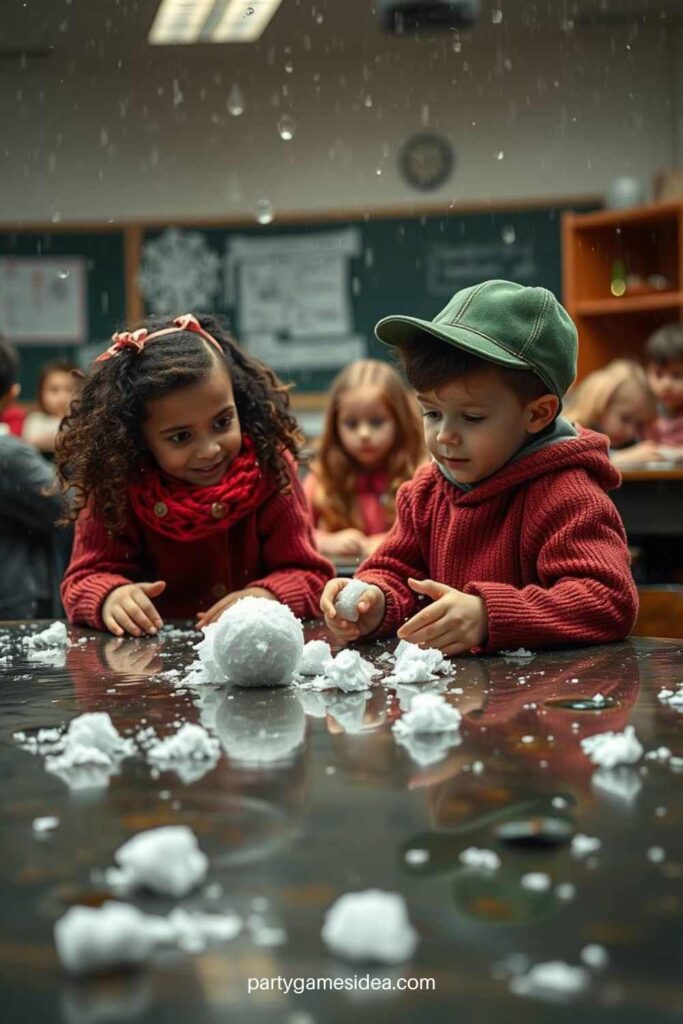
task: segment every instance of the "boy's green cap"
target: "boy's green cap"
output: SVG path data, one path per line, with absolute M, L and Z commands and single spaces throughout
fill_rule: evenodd
M 385 344 L 397 346 L 415 342 L 427 334 L 490 362 L 503 366 L 534 371 L 552 392 L 562 398 L 575 379 L 578 340 L 576 327 L 567 312 L 550 291 L 541 287 L 528 287 L 504 280 L 491 280 L 458 291 L 432 322 L 409 316 L 395 315 L 383 318 L 375 325 L 375 335 Z

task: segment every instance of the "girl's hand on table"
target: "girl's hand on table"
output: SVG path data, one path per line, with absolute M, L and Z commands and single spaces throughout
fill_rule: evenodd
M 236 591 L 219 600 L 206 611 L 198 613 L 197 620 L 195 626 L 199 631 L 210 623 L 217 621 L 225 610 L 230 607 L 241 598 L 249 596 L 259 597 L 275 601 L 278 600 L 272 593 L 264 588 L 258 587 L 251 587 Z
M 146 582 L 123 585 L 112 590 L 106 598 L 102 607 L 102 619 L 106 628 L 116 636 L 121 637 L 127 633 L 134 636 L 148 634 L 155 635 L 164 624 L 151 599 L 159 596 L 166 587 L 166 581 L 160 580 L 155 582 Z

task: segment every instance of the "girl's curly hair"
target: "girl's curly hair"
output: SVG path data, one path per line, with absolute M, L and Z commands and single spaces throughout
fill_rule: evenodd
M 395 511 L 395 496 L 399 486 L 411 478 L 417 468 L 426 459 L 421 423 L 416 404 L 404 385 L 397 371 L 388 363 L 373 359 L 362 359 L 349 364 L 332 382 L 322 435 L 318 447 L 318 453 L 310 465 L 319 480 L 313 496 L 313 505 L 319 515 L 320 526 L 331 533 L 351 526 L 363 530 L 357 500 L 358 466 L 345 450 L 339 435 L 339 401 L 344 393 L 368 386 L 377 388 L 396 425 L 396 435 L 384 468 L 389 482 L 388 505 L 387 510 L 389 521 L 393 522 Z
M 147 403 L 172 391 L 196 385 L 208 376 L 222 355 L 196 333 L 178 330 L 145 346 L 141 353 L 127 348 L 106 361 L 94 363 L 87 374 L 81 392 L 62 424 L 56 446 L 56 462 L 61 489 L 70 491 L 70 501 L 63 522 L 73 521 L 90 500 L 106 528 L 116 533 L 124 528 L 127 506 L 126 487 L 150 458 L 143 435 Z M 217 340 L 233 386 L 235 402 L 242 430 L 252 438 L 260 464 L 270 469 L 283 493 L 290 487 L 286 451 L 296 458 L 303 438 L 289 407 L 289 389 L 269 367 L 242 351 L 219 319 L 209 315 L 196 315 L 202 327 Z M 173 326 L 173 318 L 149 317 L 140 325 L 150 332 Z

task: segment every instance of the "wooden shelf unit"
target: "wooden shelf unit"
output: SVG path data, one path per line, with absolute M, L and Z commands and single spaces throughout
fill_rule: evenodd
M 623 210 L 613 210 L 584 214 L 566 213 L 563 218 L 563 301 L 579 330 L 579 354 L 578 379 L 619 356 L 641 357 L 645 342 L 651 333 L 666 323 L 683 320 L 683 203 L 664 203 Z M 663 275 L 669 283 L 667 290 L 627 293 L 617 298 L 610 292 L 615 261 L 623 262 L 625 274 Z

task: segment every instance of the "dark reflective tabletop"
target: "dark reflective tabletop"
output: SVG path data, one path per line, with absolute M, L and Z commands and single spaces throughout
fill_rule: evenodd
M 21 638 L 38 627 L 0 626 L 2 827 L 0 963 L 4 1020 L 80 1024 L 120 1021 L 214 1022 L 441 1021 L 489 1022 L 590 1021 L 678 1021 L 683 1019 L 683 773 L 683 713 L 657 699 L 661 690 L 683 682 L 683 642 L 639 639 L 612 646 L 538 654 L 527 660 L 499 657 L 458 659 L 453 677 L 436 686 L 463 714 L 459 744 L 421 741 L 411 747 L 398 743 L 391 726 L 425 685 L 377 685 L 367 694 L 298 690 L 189 690 L 181 685 L 197 635 L 176 629 L 153 639 L 123 641 L 73 628 L 63 667 L 27 661 Z M 120 844 L 140 830 L 173 822 L 191 825 L 211 862 L 207 883 L 182 901 L 183 906 L 210 911 L 236 910 L 248 924 L 238 938 L 198 955 L 161 953 L 143 970 L 77 982 L 61 973 L 52 942 L 52 924 L 73 904 L 99 905 L 107 895 L 97 877 Z M 131 736 L 150 726 L 162 737 L 186 720 L 206 724 L 221 741 L 221 760 L 208 772 L 154 771 L 141 753 L 126 759 L 105 788 L 71 789 L 14 739 L 17 730 L 29 736 L 87 711 L 108 711 L 120 733 Z M 325 912 L 340 894 L 374 887 L 403 894 L 421 941 L 412 960 L 395 968 L 345 964 L 329 955 L 319 935 Z M 605 948 L 609 965 L 591 972 L 589 990 L 570 1000 L 524 997 L 510 992 L 510 977 L 524 965 L 559 960 L 576 966 L 586 945 Z M 247 991 L 249 978 L 345 979 L 355 977 L 434 979 L 434 991 Z M 596 769 L 581 748 L 582 738 L 633 724 L 646 755 L 634 765 Z M 497 852 L 502 866 L 492 875 L 461 864 L 460 853 L 472 846 Z M 178 902 L 149 895 L 131 901 L 148 912 L 165 914 Z M 575 833 L 597 838 L 601 848 L 580 858 L 571 851 Z M 32 820 L 48 814 L 60 818 L 59 828 L 41 838 L 33 832 Z M 362 651 L 387 672 L 382 656 L 394 643 L 367 644 Z M 264 943 L 262 926 L 286 932 L 286 941 Z M 544 876 L 536 888 L 521 880 L 529 874 Z M 324 635 L 319 625 L 311 625 L 306 638 Z

